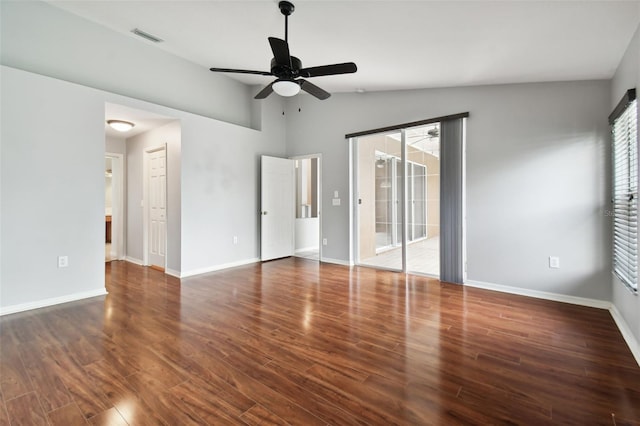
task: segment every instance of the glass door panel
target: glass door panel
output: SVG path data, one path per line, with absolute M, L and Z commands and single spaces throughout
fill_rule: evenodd
M 402 218 L 401 209 L 402 205 L 401 176 L 402 171 L 401 152 L 401 133 L 373 135 L 359 138 L 356 142 L 357 185 L 358 197 L 357 211 L 358 227 L 357 264 L 390 269 L 402 270 Z

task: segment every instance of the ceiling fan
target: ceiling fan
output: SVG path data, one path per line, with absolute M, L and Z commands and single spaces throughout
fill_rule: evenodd
M 328 92 L 300 77 L 308 78 L 313 77 L 353 73 L 357 71 L 356 63 L 351 62 L 304 68 L 299 58 L 290 55 L 288 43 L 288 18 L 294 11 L 294 5 L 287 1 L 280 1 L 278 5 L 281 12 L 285 17 L 285 40 L 272 37 L 267 38 L 274 56 L 271 62 L 271 71 L 261 71 L 221 68 L 210 68 L 211 71 L 220 72 L 252 74 L 270 76 L 275 76 L 276 80 L 269 84 L 256 95 L 254 99 L 264 99 L 274 91 L 281 96 L 293 96 L 303 90 L 321 100 L 327 99 L 331 96 Z

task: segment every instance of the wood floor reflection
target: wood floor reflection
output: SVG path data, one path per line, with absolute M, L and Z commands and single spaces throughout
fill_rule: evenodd
M 108 296 L 2 317 L 0 321 L 0 387 L 1 393 L 0 424 L 93 425 L 282 424 L 311 425 L 597 424 L 608 425 L 638 424 L 640 420 L 640 370 L 607 311 L 446 284 L 426 278 L 364 268 L 350 268 L 293 258 L 229 269 L 181 281 L 160 272 L 118 261 L 106 265 Z

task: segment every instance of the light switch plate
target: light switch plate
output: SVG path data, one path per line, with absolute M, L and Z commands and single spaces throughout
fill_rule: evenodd
M 336 198 L 332 199 L 332 205 L 335 206 L 340 206 L 341 204 L 341 200 L 339 198 Z
M 549 268 L 553 268 L 555 269 L 560 268 L 560 262 L 559 257 L 555 256 L 550 256 L 549 259 Z

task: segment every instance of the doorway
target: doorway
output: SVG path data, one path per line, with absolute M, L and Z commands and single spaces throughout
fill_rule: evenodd
M 105 262 L 109 262 L 115 260 L 122 260 L 124 257 L 124 163 L 123 155 L 115 153 L 105 153 Z
M 294 157 L 295 165 L 296 210 L 295 229 L 295 256 L 317 261 L 321 259 L 320 229 L 321 223 L 320 219 L 321 169 L 321 155 L 311 155 L 313 156 Z
M 321 247 L 320 243 L 321 229 L 320 221 L 321 189 L 321 154 L 316 154 L 291 158 L 261 156 L 261 223 L 260 257 L 263 261 L 292 256 L 300 257 L 317 261 L 321 260 Z

